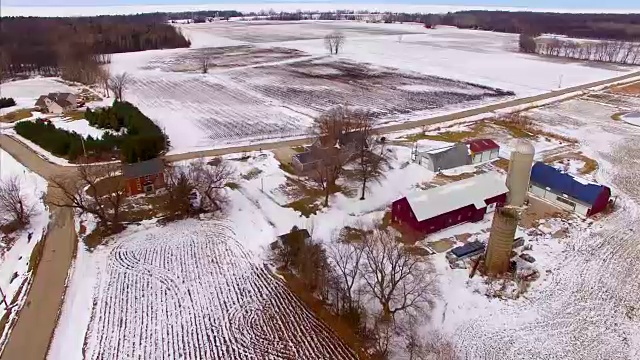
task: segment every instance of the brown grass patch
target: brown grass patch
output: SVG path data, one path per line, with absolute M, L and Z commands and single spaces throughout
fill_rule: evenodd
M 633 95 L 640 95 L 640 82 L 636 82 L 631 84 L 614 87 L 609 90 L 609 92 L 614 94 Z
M 72 110 L 74 111 L 65 112 L 63 116 L 68 119 L 73 120 L 80 120 L 85 118 L 85 112 L 80 110 Z
M 583 175 L 589 174 L 597 170 L 598 166 L 597 161 L 593 159 L 586 156 L 580 152 L 571 152 L 571 153 L 555 155 L 544 159 L 544 162 L 549 164 L 564 160 L 565 159 L 570 159 L 583 161 L 585 163 L 581 169 L 579 169 L 579 173 Z
M 407 141 L 414 142 L 421 140 L 430 140 L 448 142 L 459 142 L 478 137 L 487 126 L 485 122 L 481 121 L 471 125 L 470 130 L 460 131 L 446 131 L 431 135 L 429 134 L 425 134 L 425 130 L 419 133 L 408 135 L 404 137 Z M 428 132 L 433 132 L 441 129 L 437 128 Z
M 573 144 L 578 142 L 576 139 L 555 133 L 543 130 L 539 126 L 535 125 L 531 118 L 521 113 L 511 114 L 505 117 L 493 120 L 492 124 L 506 129 L 513 137 L 529 139 L 539 136 L 551 138 Z
M 433 250 L 438 253 L 442 253 L 447 251 L 451 249 L 454 245 L 455 243 L 453 240 L 449 239 L 444 239 L 428 243 L 428 246 Z
M 35 110 L 34 108 L 27 108 L 23 109 L 19 109 L 12 112 L 10 112 L 2 116 L 0 116 L 0 122 L 4 122 L 9 123 L 21 120 L 28 118 L 32 116 L 32 111 L 36 111 Z
M 291 202 L 284 206 L 294 210 L 301 213 L 302 216 L 308 218 L 312 215 L 315 215 L 322 207 L 318 199 L 311 197 L 307 197 Z
M 492 164 L 496 167 L 505 171 L 508 171 L 510 160 L 505 158 L 500 158 L 498 160 L 492 161 L 494 162 Z
M 39 263 L 41 261 L 43 254 L 45 242 L 45 235 L 43 235 L 43 238 L 38 241 L 35 245 L 30 256 L 28 266 L 28 272 L 31 272 L 34 277 L 36 274 Z M 34 241 L 34 239 L 31 240 Z
M 356 334 L 356 329 L 352 329 L 350 325 L 344 320 L 327 309 L 326 304 L 312 294 L 300 281 L 297 277 L 289 272 L 284 271 L 278 273 L 285 278 L 284 283 L 291 292 L 319 319 L 332 329 L 335 334 L 348 346 L 354 351 L 359 359 L 366 360 L 370 358 L 365 348 L 363 343 Z

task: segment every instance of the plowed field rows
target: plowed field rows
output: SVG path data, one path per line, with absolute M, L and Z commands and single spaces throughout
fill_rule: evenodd
M 85 358 L 90 359 L 355 359 L 354 355 L 324 324 L 319 321 L 289 292 L 287 288 L 252 260 L 250 256 L 234 238 L 233 230 L 224 224 L 186 221 L 166 227 L 146 231 L 144 236 L 132 236 L 121 240 L 109 254 L 98 284 L 92 317 L 86 341 Z

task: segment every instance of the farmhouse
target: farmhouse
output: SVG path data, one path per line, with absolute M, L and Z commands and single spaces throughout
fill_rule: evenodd
M 453 146 L 430 150 L 422 152 L 417 152 L 415 161 L 430 170 L 436 172 L 466 165 L 471 163 L 468 146 L 463 143 L 458 143 Z
M 275 250 L 283 246 L 296 247 L 300 244 L 305 242 L 311 239 L 311 236 L 307 229 L 300 229 L 296 226 L 294 226 L 289 233 L 281 234 L 283 235 L 278 236 L 276 241 L 272 242 L 270 245 L 271 250 Z
M 122 169 L 122 173 L 126 183 L 127 194 L 131 196 L 143 193 L 147 194 L 155 192 L 155 190 L 165 187 L 165 181 L 163 172 L 164 168 L 164 162 L 159 158 L 149 160 L 131 164 L 123 164 Z
M 43 95 L 39 97 L 35 104 L 36 109 L 47 112 L 57 114 L 61 114 L 66 111 L 74 110 L 77 106 L 77 99 L 75 94 L 69 93 L 50 93 L 47 95 Z
M 590 216 L 605 210 L 612 192 L 607 186 L 576 177 L 553 167 L 537 161 L 532 168 L 529 189 L 530 193 L 546 200 L 561 208 L 573 211 L 584 216 Z
M 473 164 L 489 161 L 498 158 L 500 146 L 491 139 L 475 139 L 467 142 L 468 147 L 471 158 Z
M 350 157 L 365 143 L 365 148 L 369 148 L 363 133 L 359 131 L 353 131 L 339 135 L 337 143 L 329 143 L 328 137 L 321 137 L 315 140 L 313 144 L 307 147 L 305 151 L 292 156 L 292 165 L 296 171 L 302 173 L 314 170 L 321 160 L 337 156 L 342 157 Z
M 497 172 L 489 172 L 470 178 L 427 190 L 415 192 L 392 203 L 392 221 L 400 225 L 405 225 L 418 232 L 424 234 L 433 233 L 446 228 L 469 221 L 476 222 L 482 220 L 485 214 L 493 211 L 505 203 L 508 191 L 503 178 Z

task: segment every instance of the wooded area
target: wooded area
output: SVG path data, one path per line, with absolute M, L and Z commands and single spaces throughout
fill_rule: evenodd
M 14 126 L 17 133 L 40 146 L 55 155 L 66 158 L 71 161 L 75 161 L 82 157 L 86 151 L 87 161 L 102 161 L 109 160 L 119 155 L 122 161 L 130 163 L 152 159 L 156 157 L 168 147 L 168 140 L 159 127 L 130 103 L 115 101 L 112 107 L 96 111 L 86 110 L 85 117 L 90 124 L 96 127 L 121 132 L 122 134 L 105 133 L 100 140 L 89 136 L 83 141 L 80 134 L 56 128 L 48 119 L 38 119 L 34 122 L 28 121 L 19 122 Z
M 68 80 L 89 83 L 96 81 L 99 64 L 108 63 L 111 58 L 105 54 L 167 48 L 189 47 L 190 43 L 176 28 L 166 23 L 166 16 L 162 14 L 141 14 L 143 15 L 64 18 L 7 17 L 0 18 L 0 78 L 12 77 L 22 75 L 62 76 Z
M 564 57 L 581 60 L 595 61 L 622 64 L 640 64 L 640 43 L 621 41 L 609 41 L 581 40 L 558 38 L 535 38 L 525 34 L 520 34 L 520 52 L 533 53 L 549 56 Z
M 494 11 L 462 11 L 442 15 L 436 14 L 420 15 L 420 20 L 428 26 L 441 25 L 448 25 L 468 29 L 476 29 L 512 33 L 525 33 L 535 35 L 546 33 L 565 35 L 569 37 L 635 41 L 640 39 L 640 14 L 582 14 L 560 13 L 520 12 Z

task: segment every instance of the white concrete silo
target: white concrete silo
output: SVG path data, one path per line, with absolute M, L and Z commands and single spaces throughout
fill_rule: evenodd
M 529 141 L 521 139 L 517 139 L 514 149 L 511 154 L 506 183 L 509 190 L 507 204 L 509 205 L 518 207 L 523 206 L 529 186 L 529 181 L 535 153 L 535 149 Z

